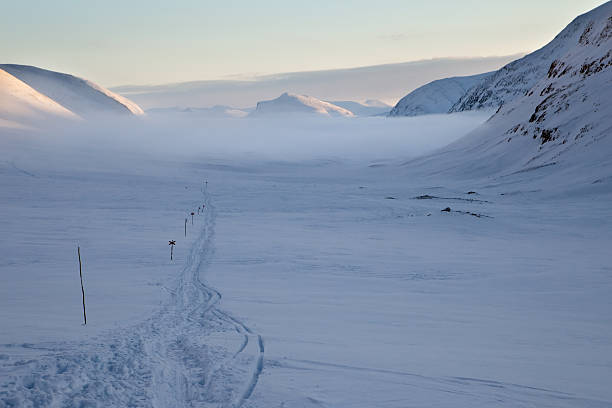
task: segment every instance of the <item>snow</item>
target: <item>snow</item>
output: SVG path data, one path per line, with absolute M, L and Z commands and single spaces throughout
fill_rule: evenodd
M 44 95 L 36 91 L 26 84 L 0 68 L 0 127 L 26 127 L 34 125 L 39 121 L 46 119 L 61 118 L 77 118 L 74 114 Z
M 390 112 L 390 116 L 412 116 L 436 113 L 456 112 L 487 109 L 497 109 L 502 105 L 510 103 L 516 99 L 520 99 L 532 89 L 547 73 L 552 62 L 563 57 L 574 48 L 594 20 L 605 21 L 610 12 L 612 5 L 608 2 L 586 14 L 578 17 L 553 39 L 550 43 L 538 50 L 508 64 L 497 71 L 471 76 L 447 78 L 431 82 L 413 91 L 400 100 Z M 602 57 L 609 49 L 609 45 L 600 49 Z
M 483 174 L 502 176 L 511 179 L 517 174 L 526 173 L 533 177 L 538 177 L 537 184 L 545 180 L 565 190 L 570 181 L 578 185 L 608 180 L 611 169 L 608 157 L 611 145 L 612 116 L 609 112 L 612 78 L 612 2 L 608 2 L 595 10 L 578 18 L 553 41 L 555 60 L 546 60 L 546 69 L 538 69 L 539 75 L 531 78 L 533 86 L 525 91 L 521 90 L 522 95 L 503 105 L 487 123 L 464 138 L 427 157 L 418 159 L 410 165 L 419 167 L 422 173 L 474 175 Z M 517 72 L 530 70 L 531 64 L 527 61 L 517 61 L 514 67 Z M 539 52 L 548 55 L 551 48 L 547 45 Z M 605 189 L 608 184 L 603 183 L 600 187 Z M 564 179 L 558 176 L 567 173 Z
M 552 62 L 568 53 L 578 42 L 581 35 L 593 19 L 603 21 L 611 14 L 612 3 L 608 1 L 597 8 L 578 17 L 573 21 L 549 43 L 540 49 L 518 60 L 512 62 L 502 68 L 493 75 L 489 77 L 481 84 L 473 88 L 468 92 L 451 108 L 452 112 L 488 108 L 495 108 L 524 95 L 546 74 Z
M 459 180 L 443 176 L 418 177 L 418 167 L 395 166 L 404 150 L 384 161 L 365 144 L 362 155 L 342 155 L 342 146 L 326 145 L 297 157 L 280 148 L 270 157 L 257 154 L 240 142 L 258 138 L 263 153 L 280 139 L 270 133 L 279 121 L 248 120 L 228 121 L 226 133 L 212 140 L 209 130 L 133 126 L 111 134 L 104 128 L 58 135 L 3 132 L 0 174 L 3 260 L 0 266 L 0 404 L 7 406 L 153 406 L 336 407 L 385 406 L 492 407 L 611 407 L 612 327 L 610 315 L 612 281 L 607 250 L 611 241 L 609 193 L 598 184 L 582 183 L 583 193 L 562 197 L 544 181 L 537 192 L 528 173 L 517 175 L 511 183 L 497 185 L 485 174 Z M 424 135 L 427 117 L 390 120 L 382 118 L 320 121 L 335 123 L 334 133 L 355 137 L 357 124 L 375 123 L 380 130 L 376 143 L 398 146 L 416 138 L 397 140 L 386 135 L 400 122 L 407 134 Z M 88 325 L 82 327 L 76 244 L 83 253 Z M 184 238 L 184 216 L 204 203 L 207 209 L 189 224 Z M 446 207 L 490 216 L 479 218 L 457 212 L 439 212 Z M 175 260 L 169 261 L 169 239 L 176 239 Z M 294 122 L 278 135 L 299 133 Z M 455 115 L 439 115 L 432 122 L 451 120 Z M 225 155 L 217 144 L 223 139 L 228 147 Z M 146 153 L 137 148 L 146 139 L 149 147 Z M 309 119 L 303 126 L 315 135 Z M 442 198 L 413 199 L 423 194 Z M 239 130 L 243 139 L 228 137 Z M 247 159 L 239 147 L 252 152 Z
M 539 66 L 529 58 L 512 66 L 522 79 L 511 84 L 512 95 L 498 110 L 390 119 L 379 117 L 345 119 L 344 109 L 309 97 L 288 94 L 259 106 L 260 118 L 201 120 L 191 115 L 152 115 L 143 121 L 76 121 L 69 125 L 41 129 L 0 128 L 0 248 L 0 407 L 441 407 L 612 407 L 612 273 L 609 250 L 612 240 L 611 81 L 612 2 L 572 22 L 543 55 Z M 59 108 L 20 80 L 0 71 L 4 92 L 28 118 L 33 106 L 44 112 Z M 81 292 L 76 255 L 77 244 L 82 250 L 88 324 L 82 325 Z M 170 260 L 168 240 L 175 240 L 174 260 Z M 268 120 L 263 112 L 277 112 L 282 119 Z
M 194 107 L 211 106 L 218 104 L 233 106 L 241 108 L 253 106 L 259 101 L 274 98 L 287 90 L 293 90 L 295 93 L 313 95 L 322 100 L 331 101 L 337 100 L 358 101 L 375 98 L 394 105 L 405 93 L 431 81 L 451 76 L 470 75 L 496 70 L 518 57 L 514 56 L 474 58 L 445 58 L 375 66 L 317 71 L 285 73 L 240 77 L 230 76 L 226 79 L 183 82 L 157 85 L 127 85 L 112 88 L 112 91 L 128 97 L 145 109 L 179 106 L 184 107 Z
M 466 93 L 469 89 L 490 77 L 493 73 L 487 73 L 471 76 L 446 78 L 429 83 L 413 91 L 401 99 L 390 112 L 388 116 L 414 116 L 438 113 L 447 113 Z
M 60 73 L 29 66 L 9 64 L 1 64 L 0 68 L 27 84 L 32 88 L 51 99 L 66 109 L 83 118 L 88 118 L 111 114 L 118 115 L 142 115 L 143 111 L 138 105 L 124 97 L 114 93 L 90 81 L 67 74 Z
M 273 116 L 284 117 L 298 115 L 307 115 L 314 114 L 324 116 L 331 116 L 354 117 L 353 113 L 348 110 L 328 102 L 325 102 L 310 96 L 304 95 L 291 94 L 286 92 L 279 97 L 273 100 L 258 102 L 256 108 L 251 114 L 251 116 Z

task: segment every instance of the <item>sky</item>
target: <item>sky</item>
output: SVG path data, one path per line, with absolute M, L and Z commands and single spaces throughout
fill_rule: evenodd
M 575 17 L 605 2 L 601 0 L 386 0 L 382 2 L 367 0 L 260 0 L 256 1 L 228 0 L 165 0 L 91 0 L 25 0 L 5 2 L 0 8 L 0 62 L 32 65 L 82 76 L 106 86 L 159 84 L 196 80 L 239 79 L 276 73 L 345 68 L 402 62 L 444 57 L 475 57 L 508 55 L 532 51 L 546 44 Z

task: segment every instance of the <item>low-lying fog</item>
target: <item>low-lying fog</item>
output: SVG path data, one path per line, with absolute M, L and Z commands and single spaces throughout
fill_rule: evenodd
M 68 127 L 56 127 L 46 130 L 10 133 L 1 139 L 4 160 L 22 162 L 33 158 L 35 167 L 40 167 L 38 153 L 47 165 L 65 166 L 86 159 L 85 165 L 106 167 L 130 165 L 130 160 L 143 156 L 155 160 L 188 160 L 209 159 L 230 160 L 301 161 L 325 159 L 370 163 L 380 161 L 402 160 L 420 155 L 441 147 L 463 136 L 487 120 L 492 112 L 470 112 L 450 115 L 432 115 L 410 118 L 387 118 L 379 117 L 342 119 L 328 118 L 256 119 L 175 119 L 148 117 L 141 119 L 84 122 Z

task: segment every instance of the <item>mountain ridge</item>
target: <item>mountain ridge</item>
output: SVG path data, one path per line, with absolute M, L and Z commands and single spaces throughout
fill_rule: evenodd
M 64 73 L 47 70 L 32 66 L 13 64 L 0 64 L 1 69 L 73 113 L 85 119 L 109 114 L 130 115 L 144 115 L 143 111 L 137 104 L 122 96 L 114 93 L 88 80 Z

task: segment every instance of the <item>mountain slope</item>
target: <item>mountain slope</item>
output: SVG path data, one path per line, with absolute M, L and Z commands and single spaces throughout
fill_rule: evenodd
M 33 122 L 55 118 L 67 118 L 77 119 L 76 115 L 46 96 L 33 89 L 28 85 L 0 68 L 0 127 L 24 127 Z
M 287 93 L 283 93 L 280 97 L 272 100 L 258 102 L 255 111 L 251 112 L 251 116 L 282 116 L 305 115 L 314 114 L 324 116 L 347 117 L 354 117 L 353 113 L 348 110 L 330 103 L 322 101 L 316 98 L 304 95 L 300 95 Z
M 88 118 L 111 114 L 132 115 L 143 115 L 142 109 L 133 102 L 102 87 L 90 81 L 67 74 L 50 71 L 30 66 L 7 64 L 0 64 L 0 68 L 22 81 L 40 93 L 48 97 L 72 112 L 84 118 Z
M 468 91 L 451 109 L 452 112 L 488 108 L 496 109 L 501 105 L 525 94 L 546 74 L 551 63 L 555 60 L 567 54 L 570 49 L 577 43 L 591 22 L 593 13 L 603 12 L 611 6 L 608 2 L 598 8 L 577 18 L 573 21 L 549 43 L 540 49 L 522 58 L 508 64 L 488 78 L 484 82 Z
M 431 82 L 413 91 L 401 99 L 390 112 L 388 116 L 415 116 L 427 114 L 442 113 L 447 113 L 461 98 L 469 89 L 493 75 L 493 72 L 476 75 L 460 77 L 447 78 Z
M 480 176 L 495 177 L 499 180 L 509 176 L 523 176 L 534 180 L 540 176 L 560 185 L 594 183 L 612 183 L 612 86 L 612 1 L 576 19 L 539 54 L 545 58 L 519 60 L 513 65 L 513 72 L 529 72 L 529 81 L 534 83 L 523 95 L 506 102 L 487 123 L 466 137 L 431 156 L 411 162 L 412 166 L 443 172 L 476 177 Z M 491 94 L 490 101 L 502 99 L 510 95 L 502 90 L 501 97 Z

